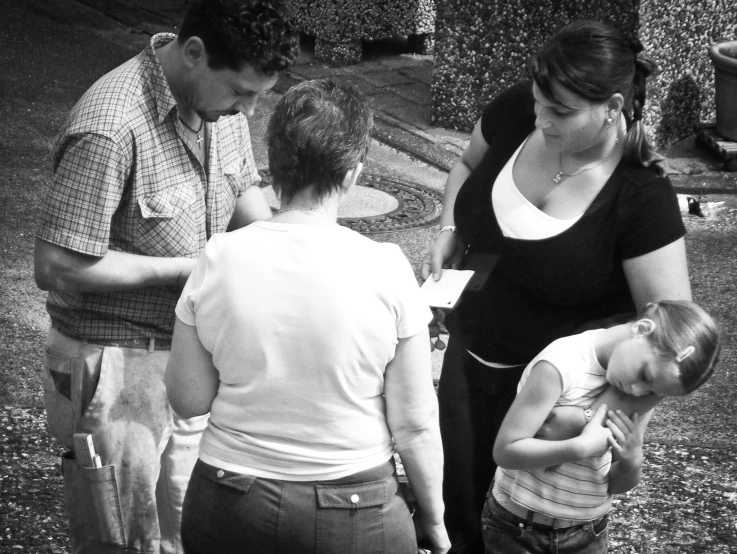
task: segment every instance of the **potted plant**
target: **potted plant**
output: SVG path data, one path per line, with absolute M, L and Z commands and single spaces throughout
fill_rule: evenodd
M 737 141 L 737 40 L 715 44 L 709 47 L 709 53 L 715 69 L 716 130 L 719 135 L 731 141 Z

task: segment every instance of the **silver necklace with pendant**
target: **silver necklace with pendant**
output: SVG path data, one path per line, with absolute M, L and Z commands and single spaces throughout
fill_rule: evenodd
M 559 184 L 563 177 L 570 177 L 578 175 L 584 172 L 595 168 L 603 164 L 611 156 L 620 140 L 621 138 L 617 137 L 613 146 L 606 156 L 600 161 L 592 165 L 583 168 L 573 173 L 564 173 L 562 166 L 562 154 L 563 153 L 559 152 L 559 171 L 552 179 L 555 184 Z

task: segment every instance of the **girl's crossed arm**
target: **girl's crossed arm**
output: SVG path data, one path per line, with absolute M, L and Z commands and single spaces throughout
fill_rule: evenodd
M 579 406 L 569 405 L 565 406 L 556 406 L 547 416 L 544 423 L 536 433 L 536 437 L 552 441 L 570 438 L 580 435 L 586 423 L 583 409 Z M 590 407 L 592 411 L 596 411 L 601 404 L 606 404 L 612 412 L 618 410 L 632 418 L 634 413 L 646 414 L 649 422 L 654 407 L 664 398 L 656 395 L 633 396 L 625 393 L 613 386 L 608 386 L 593 402 Z
M 612 433 L 613 460 L 610 473 L 609 494 L 621 494 L 634 488 L 640 481 L 643 458 L 642 445 L 646 428 L 652 416 L 654 407 L 664 398 L 653 394 L 636 397 L 625 393 L 610 385 L 591 405 L 591 410 L 597 410 L 603 404 L 610 406 L 605 424 Z M 581 406 L 559 406 L 552 410 L 536 433 L 537 438 L 552 441 L 559 441 L 580 435 L 586 423 Z
M 644 457 L 642 446 L 645 430 L 653 412 L 651 409 L 642 416 L 635 412 L 630 419 L 622 410 L 610 411 L 606 423 L 612 434 L 611 442 L 613 459 L 609 475 L 609 485 L 608 490 L 609 494 L 620 494 L 635 488 L 641 479 L 641 470 Z
M 624 393 L 611 385 L 593 403 L 591 407 L 599 413 L 602 405 L 609 405 L 613 408 L 608 410 L 606 421 L 601 423 L 608 427 L 612 434 L 610 442 L 613 452 L 613 459 L 609 476 L 609 494 L 619 494 L 629 491 L 637 485 L 641 478 L 641 468 L 644 457 L 642 447 L 645 431 L 653 412 L 653 407 L 663 398 L 653 395 L 635 397 Z M 581 406 L 562 406 L 554 409 L 547 417 L 543 425 L 536 433 L 537 438 L 554 442 L 563 440 L 580 435 L 586 424 Z M 636 410 L 644 410 L 644 415 L 639 415 Z
M 552 441 L 535 438 L 535 436 L 562 393 L 562 381 L 559 373 L 553 365 L 546 361 L 540 361 L 533 367 L 527 380 L 514 401 L 503 422 L 494 446 L 494 458 L 499 466 L 508 469 L 537 469 L 604 454 L 609 446 L 609 440 L 613 433 L 607 428 L 602 426 L 606 413 L 606 405 L 600 406 L 595 415 L 579 436 L 559 441 Z

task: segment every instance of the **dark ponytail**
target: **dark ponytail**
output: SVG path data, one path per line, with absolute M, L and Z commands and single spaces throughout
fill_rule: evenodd
M 662 175 L 663 169 L 659 164 L 663 159 L 648 143 L 644 126 L 642 122 L 644 105 L 646 100 L 646 88 L 647 78 L 653 73 L 654 63 L 650 59 L 640 54 L 644 49 L 639 39 L 634 38 L 629 41 L 630 47 L 634 55 L 634 73 L 631 97 L 631 115 L 625 111 L 625 116 L 627 120 L 627 133 L 624 143 L 624 157 L 633 160 L 646 167 L 655 166 Z

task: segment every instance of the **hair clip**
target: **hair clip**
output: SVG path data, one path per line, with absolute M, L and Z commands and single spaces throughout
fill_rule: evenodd
M 679 353 L 676 357 L 676 361 L 680 363 L 688 357 L 695 352 L 695 348 L 693 345 L 689 345 Z

